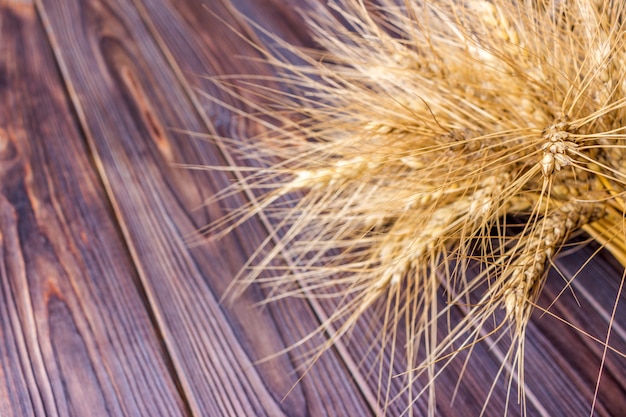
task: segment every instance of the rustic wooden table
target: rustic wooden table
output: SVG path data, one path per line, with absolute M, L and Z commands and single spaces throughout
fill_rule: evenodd
M 259 361 L 292 345 L 319 326 L 334 306 L 321 300 L 287 299 L 259 309 L 253 305 L 263 299 L 263 288 L 252 287 L 232 305 L 219 302 L 229 282 L 268 231 L 254 220 L 223 240 L 195 246 L 188 243 L 196 230 L 223 215 L 225 208 L 215 204 L 204 208 L 202 202 L 231 181 L 226 174 L 182 169 L 176 164 L 227 164 L 227 157 L 211 143 L 192 137 L 189 132 L 245 138 L 253 127 L 225 108 L 245 108 L 203 77 L 232 74 L 272 74 L 271 68 L 249 57 L 260 57 L 250 45 L 233 33 L 233 28 L 260 43 L 268 40 L 237 14 L 236 10 L 294 44 L 312 45 L 304 24 L 294 9 L 305 1 L 265 0 L 0 0 L 0 416 L 366 416 L 381 413 L 376 378 L 370 371 L 380 351 L 366 323 L 322 357 L 301 380 L 298 356 L 322 342 L 321 337 L 268 361 Z M 530 416 L 588 416 L 603 351 L 602 345 L 549 316 L 536 316 L 529 328 L 526 350 L 528 410 Z M 567 290 L 551 310 L 604 341 L 621 273 L 609 256 L 601 254 L 573 284 L 577 300 Z M 477 416 L 502 357 L 486 343 L 475 349 L 453 404 L 449 404 L 463 363 L 444 374 L 438 388 L 440 416 Z M 626 416 L 626 359 L 608 351 L 595 413 L 604 416 Z M 625 303 L 619 304 L 611 341 L 616 348 L 626 352 Z M 501 416 L 506 398 L 506 387 L 496 388 L 486 415 Z M 564 286 L 556 273 L 549 281 L 543 300 L 545 306 Z M 576 252 L 560 262 L 565 273 L 572 274 L 585 257 Z M 409 400 L 402 396 L 387 410 L 389 415 L 401 415 Z M 414 403 L 415 415 L 424 415 L 426 398 Z M 519 415 L 519 407 L 513 397 L 508 416 Z M 391 383 L 392 394 L 402 389 L 401 377 Z

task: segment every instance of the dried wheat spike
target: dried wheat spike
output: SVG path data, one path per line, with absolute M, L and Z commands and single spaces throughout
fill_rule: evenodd
M 502 297 L 507 316 L 510 320 L 514 321 L 518 333 L 522 332 L 525 325 L 529 318 L 540 290 L 543 285 L 542 280 L 546 274 L 546 267 L 560 248 L 566 243 L 571 234 L 592 221 L 603 216 L 603 205 L 594 200 L 590 201 L 582 201 L 572 200 L 560 207 L 533 225 L 534 229 L 519 243 L 520 247 L 516 248 L 518 258 L 511 263 L 506 273 L 509 277 L 503 288 Z

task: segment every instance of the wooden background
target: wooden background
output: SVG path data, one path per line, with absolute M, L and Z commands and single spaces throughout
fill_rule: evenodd
M 180 169 L 179 163 L 229 164 L 230 157 L 210 143 L 196 139 L 185 132 L 216 133 L 244 140 L 252 128 L 208 97 L 244 108 L 202 77 L 229 74 L 272 74 L 271 68 L 245 57 L 259 57 L 253 48 L 233 33 L 233 28 L 260 43 L 267 41 L 240 16 L 244 15 L 294 44 L 312 45 L 296 6 L 306 7 L 305 0 L 0 0 L 0 416 L 368 416 L 382 413 L 376 379 L 369 371 L 379 351 L 365 322 L 348 341 L 337 344 L 300 381 L 299 354 L 323 342 L 322 337 L 270 361 L 259 361 L 293 344 L 316 328 L 334 306 L 316 300 L 288 299 L 260 309 L 252 305 L 264 298 L 263 290 L 254 286 L 232 305 L 218 302 L 232 278 L 267 231 L 261 222 L 254 220 L 220 242 L 193 246 L 188 241 L 195 231 L 225 213 L 218 204 L 202 208 L 202 202 L 231 181 L 226 174 Z M 589 416 L 603 349 L 598 343 L 551 317 L 536 315 L 528 330 L 526 377 L 529 416 Z M 577 300 L 567 290 L 551 311 L 603 341 L 622 272 L 607 254 L 600 254 L 574 283 Z M 439 416 L 478 416 L 503 354 L 486 343 L 476 348 L 452 405 L 453 393 L 463 362 L 450 367 L 437 387 Z M 626 416 L 626 359 L 608 351 L 595 411 L 597 416 Z M 610 344 L 626 352 L 625 304 L 620 304 Z M 507 390 L 499 385 L 494 392 L 486 416 L 503 416 Z M 572 275 L 592 247 L 560 260 L 563 271 Z M 546 306 L 563 288 L 563 280 L 556 274 L 550 278 L 542 303 Z M 387 415 L 398 416 L 406 409 L 408 398 L 402 395 L 387 411 Z M 426 398 L 412 405 L 416 416 L 425 414 Z M 390 386 L 393 395 L 403 387 L 399 377 Z M 521 414 L 512 397 L 508 416 Z

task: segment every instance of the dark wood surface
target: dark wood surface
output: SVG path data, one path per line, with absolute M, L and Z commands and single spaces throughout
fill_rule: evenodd
M 245 16 L 296 45 L 313 45 L 296 7 L 307 7 L 304 0 L 0 0 L 0 367 L 0 416 L 368 416 L 382 413 L 376 378 L 380 357 L 401 363 L 400 349 L 376 345 L 374 334 L 382 319 L 373 310 L 349 338 L 329 350 L 303 377 L 301 355 L 324 342 L 323 334 L 291 352 L 262 360 L 287 348 L 317 328 L 334 311 L 332 302 L 292 298 L 257 308 L 266 293 L 254 285 L 232 304 L 219 302 L 232 278 L 268 232 L 265 219 L 254 219 L 219 242 L 190 245 L 190 235 L 247 198 L 242 194 L 222 203 L 203 206 L 203 202 L 233 180 L 225 173 L 181 169 L 177 164 L 231 164 L 236 155 L 184 132 L 219 134 L 245 141 L 256 129 L 214 101 L 245 110 L 245 106 L 220 90 L 205 77 L 242 74 L 272 75 L 274 70 L 258 60 L 260 54 L 232 30 L 236 30 L 259 44 L 269 40 L 241 16 Z M 602 345 L 548 315 L 536 314 L 529 328 L 526 351 L 528 414 L 532 416 L 588 416 L 603 352 Z M 622 272 L 607 254 L 600 254 L 573 284 L 577 300 L 567 290 L 550 311 L 604 341 Z M 443 374 L 437 389 L 440 416 L 478 416 L 503 354 L 486 343 L 475 348 L 454 400 L 450 405 L 464 362 L 455 363 Z M 626 359 L 608 351 L 595 411 L 598 416 L 626 416 Z M 618 350 L 626 351 L 626 305 L 620 304 L 610 343 Z M 495 388 L 486 416 L 503 415 L 506 387 Z M 593 247 L 559 260 L 563 270 L 571 275 Z M 564 285 L 556 273 L 549 281 L 541 304 L 547 306 Z M 387 410 L 387 415 L 400 416 L 408 404 L 404 395 Z M 416 415 L 424 415 L 427 404 L 425 397 L 412 405 Z M 391 396 L 403 389 L 402 378 L 392 379 Z M 513 397 L 508 416 L 520 415 Z

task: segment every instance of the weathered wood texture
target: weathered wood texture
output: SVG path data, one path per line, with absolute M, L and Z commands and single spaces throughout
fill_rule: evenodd
M 376 377 L 381 355 L 397 374 L 403 371 L 401 351 L 375 343 L 382 319 L 372 310 L 347 343 L 341 342 L 321 358 L 303 377 L 299 356 L 323 343 L 323 335 L 271 360 L 258 362 L 291 346 L 315 329 L 334 309 L 328 301 L 292 299 L 272 303 L 262 309 L 253 306 L 267 294 L 254 285 L 234 303 L 219 303 L 230 282 L 267 233 L 267 220 L 253 219 L 225 239 L 196 246 L 189 244 L 198 229 L 245 201 L 245 194 L 203 207 L 203 202 L 233 181 L 224 173 L 185 170 L 176 163 L 227 165 L 237 156 L 185 132 L 218 134 L 244 141 L 258 129 L 225 108 L 247 109 L 205 77 L 242 74 L 273 75 L 273 70 L 258 61 L 259 53 L 235 32 L 261 43 L 270 41 L 246 17 L 292 43 L 309 46 L 313 44 L 295 6 L 307 7 L 306 0 L 68 0 L 0 1 L 0 129 L 0 248 L 0 415 L 162 416 L 363 416 L 381 413 Z M 537 314 L 529 328 L 526 350 L 528 412 L 530 416 L 588 415 L 603 352 L 601 345 L 550 316 Z M 604 341 L 621 274 L 608 258 L 598 257 L 573 284 L 578 301 L 566 290 L 550 311 Z M 485 343 L 476 347 L 451 405 L 464 354 L 442 375 L 437 390 L 440 416 L 478 416 L 503 353 Z M 626 359 L 608 351 L 595 412 L 599 416 L 626 416 Z M 619 323 L 626 313 L 623 303 L 619 306 L 610 344 L 621 351 L 626 351 L 626 333 Z M 503 415 L 507 387 L 500 384 L 494 391 L 486 416 Z M 556 273 L 549 281 L 540 305 L 548 306 L 564 285 Z M 584 256 L 574 253 L 560 262 L 565 274 L 573 275 Z M 387 410 L 389 415 L 401 415 L 410 399 L 405 394 Z M 403 389 L 402 378 L 393 378 L 390 388 L 392 397 Z M 426 398 L 412 405 L 416 415 L 425 414 Z M 520 415 L 520 408 L 512 397 L 508 416 Z
M 43 29 L 32 4 L 11 3 L 1 6 L 0 101 L 0 246 L 2 253 L 0 264 L 0 373 L 0 413 L 4 416 L 65 416 L 147 415 L 176 416 L 188 415 L 184 401 L 177 391 L 168 358 L 152 321 L 132 263 L 101 184 L 96 176 Z
M 225 309 L 216 301 L 261 237 L 259 228 L 249 227 L 218 243 L 191 250 L 185 241 L 198 227 L 224 214 L 217 206 L 208 211 L 192 212 L 203 200 L 229 183 L 224 175 L 200 176 L 171 166 L 175 162 L 214 162 L 220 158 L 216 149 L 204 147 L 184 134 L 175 133 L 170 128 L 202 133 L 207 130 L 157 44 L 147 30 L 137 9 L 128 1 L 79 1 L 59 3 L 43 0 L 40 7 L 65 76 L 100 173 L 111 198 L 166 344 L 192 410 L 197 415 L 345 415 L 370 413 L 361 394 L 340 362 L 331 355 L 316 370 L 320 378 L 309 377 L 296 389 L 302 393 L 283 398 L 297 381 L 298 375 L 288 357 L 263 367 L 255 367 L 254 362 L 295 342 L 318 325 L 304 303 L 273 307 L 260 314 L 248 305 L 259 296 L 241 299 L 235 309 Z M 226 40 L 218 51 L 229 51 Z M 79 28 L 72 24 L 78 21 L 85 22 Z M 333 383 L 319 383 L 325 379 Z

